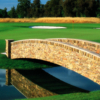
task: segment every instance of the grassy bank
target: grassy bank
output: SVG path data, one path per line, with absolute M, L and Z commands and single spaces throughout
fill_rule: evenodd
M 22 99 L 14 99 L 17 100 L 100 100 L 100 94 L 99 96 L 100 92 L 100 91 L 93 91 L 95 92 L 85 93 L 76 93 L 64 94 L 55 96 L 51 96 L 38 98 Z
M 5 39 L 23 40 L 24 39 L 38 39 L 55 38 L 69 38 L 80 39 L 93 41 L 98 42 L 100 43 L 100 30 L 94 29 L 92 28 L 95 28 L 100 27 L 100 24 L 96 23 L 90 23 L 92 24 L 86 23 L 77 23 L 72 25 L 71 23 L 57 23 L 59 24 L 53 23 L 54 24 L 50 23 L 0 23 L 0 53 L 5 52 Z M 100 98 L 100 91 L 94 91 L 96 92 L 87 93 L 89 94 L 83 93 L 74 93 L 64 94 L 56 96 L 49 97 L 37 98 L 33 99 L 34 100 L 66 100 L 66 99 L 71 100 L 80 100 L 80 98 L 82 98 L 81 100 L 99 100 Z M 13 60 L 9 59 L 4 55 L 0 54 L 0 68 L 6 69 L 7 68 L 23 68 L 30 69 L 34 68 L 31 66 L 37 66 L 35 63 L 36 63 L 36 61 L 34 62 L 28 59 L 19 59 Z M 57 26 L 68 27 L 65 29 L 30 29 L 29 26 Z M 37 61 L 37 63 L 39 67 L 39 61 Z M 49 67 L 52 67 L 52 65 L 50 66 L 49 64 Z M 40 66 L 39 68 L 42 68 L 43 66 L 42 67 Z M 28 99 L 31 100 L 33 100 L 32 99 Z M 20 61 L 23 60 L 25 61 Z M 43 61 L 42 62 L 43 64 Z M 44 64 L 45 66 L 45 63 Z

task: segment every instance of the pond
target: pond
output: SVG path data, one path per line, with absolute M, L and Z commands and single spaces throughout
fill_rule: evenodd
M 85 90 L 92 91 L 100 90 L 100 85 L 98 85 L 98 84 L 83 76 L 73 71 L 61 66 L 57 67 L 42 69 L 51 75 L 59 79 L 60 79 L 60 80 L 75 86 Z
M 100 85 L 98 85 L 98 84 L 94 82 L 89 79 L 88 79 L 77 73 L 61 66 L 57 66 L 52 68 L 47 68 L 41 69 L 44 71 L 60 80 L 66 83 L 68 83 L 72 85 L 80 88 L 85 90 L 92 91 L 100 90 Z M 7 69 L 0 69 L 0 100 L 8 100 L 17 99 L 26 98 L 23 94 L 19 93 L 21 92 L 17 90 L 13 85 L 7 86 L 5 85 L 6 81 L 6 76 L 5 78 L 6 70 Z
M 5 73 L 6 75 L 6 69 L 0 69 L 0 100 L 7 100 L 18 99 L 27 98 L 23 95 L 12 85 L 8 86 L 4 84 L 6 84 L 6 78 Z

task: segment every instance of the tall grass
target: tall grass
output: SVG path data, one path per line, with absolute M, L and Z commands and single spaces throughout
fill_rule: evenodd
M 0 18 L 0 22 L 34 22 L 35 18 Z
M 74 20 L 74 23 L 100 23 L 100 18 L 92 17 L 43 17 L 41 18 L 0 18 L 0 22 L 36 22 L 49 23 L 72 23 Z
M 50 23 L 72 23 L 74 20 L 74 23 L 100 23 L 100 18 L 90 17 L 62 17 L 64 18 L 60 17 L 51 17 L 53 18 L 49 17 L 45 17 L 43 18 L 39 18 L 35 20 L 35 22 L 39 22 Z

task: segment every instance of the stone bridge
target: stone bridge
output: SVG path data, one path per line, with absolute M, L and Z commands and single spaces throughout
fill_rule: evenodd
M 61 66 L 65 67 L 76 72 L 89 79 L 95 82 L 100 85 L 100 43 L 89 41 L 76 39 L 66 38 L 56 38 L 52 39 L 29 39 L 21 40 L 17 41 L 11 40 L 6 39 L 6 56 L 11 59 L 24 58 L 38 59 L 46 61 L 57 64 Z

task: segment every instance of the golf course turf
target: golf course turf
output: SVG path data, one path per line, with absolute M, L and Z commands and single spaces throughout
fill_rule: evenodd
M 6 57 L 6 55 L 2 55 L 1 53 L 4 52 L 5 52 L 5 48 L 6 44 L 5 39 L 14 39 L 15 41 L 19 40 L 28 39 L 39 39 L 56 38 L 69 38 L 80 39 L 87 40 L 91 41 L 98 42 L 100 43 L 100 29 L 94 29 L 96 28 L 100 28 L 100 24 L 96 23 L 73 23 L 75 24 L 69 23 L 50 23 L 0 23 L 0 64 L 0 68 L 6 69 L 10 68 L 8 69 L 34 69 L 41 68 L 52 67 L 56 65 L 51 63 L 46 63 L 45 61 L 25 59 L 16 59 L 12 60 Z M 60 95 L 47 97 L 38 98 L 30 99 L 28 100 L 100 100 L 100 91 L 92 91 L 94 92 L 86 93 L 72 93 Z M 31 26 L 55 26 L 68 27 L 65 29 L 36 29 L 28 28 Z M 27 100 L 25 99 L 18 99 L 21 100 Z M 41 64 L 42 62 L 42 66 Z

